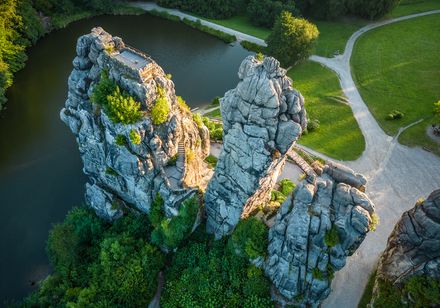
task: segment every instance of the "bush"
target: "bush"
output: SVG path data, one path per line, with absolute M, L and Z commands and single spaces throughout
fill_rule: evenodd
M 158 96 L 154 105 L 151 111 L 151 117 L 154 125 L 159 125 L 165 122 L 168 118 L 169 113 L 170 111 L 170 107 L 166 96 L 164 91 L 165 90 L 160 87 L 158 87 Z
M 219 106 L 220 104 L 220 96 L 219 98 L 218 96 L 214 98 L 211 103 L 212 106 Z
M 294 189 L 296 185 L 290 180 L 288 179 L 282 179 L 279 183 L 279 190 L 283 195 L 287 197 Z
M 178 158 L 179 154 L 177 154 L 173 156 L 168 160 L 167 165 L 168 166 L 175 166 Z
M 401 112 L 397 110 L 395 110 L 393 111 L 386 116 L 387 120 L 395 120 L 403 118 L 404 114 Z
M 130 138 L 131 142 L 135 145 L 139 145 L 141 142 L 141 138 L 140 134 L 135 130 L 133 128 L 130 132 Z
M 202 120 L 205 125 L 208 129 L 210 134 L 210 138 L 216 140 L 222 140 L 223 138 L 223 127 L 222 123 L 215 122 L 206 117 L 202 117 Z
M 189 107 L 185 101 L 181 96 L 177 96 L 177 101 L 179 108 L 182 112 L 190 113 L 191 111 L 190 107 Z
M 279 60 L 283 66 L 289 66 L 294 65 L 301 61 L 306 59 L 310 56 L 314 43 L 319 36 L 319 32 L 316 26 L 304 19 L 296 18 L 289 12 L 283 12 L 275 23 L 272 33 L 269 36 L 267 40 L 269 54 L 273 56 Z
M 125 146 L 127 143 L 126 137 L 124 135 L 118 134 L 115 138 L 115 143 L 119 146 Z
M 239 256 L 244 257 L 251 260 L 260 257 L 265 257 L 267 253 L 268 239 L 268 230 L 265 224 L 259 219 L 254 217 L 250 217 L 250 218 L 240 221 L 236 227 L 230 239 L 228 244 L 231 250 Z
M 295 6 L 295 2 L 292 0 L 275 1 L 271 0 L 250 0 L 249 4 L 247 9 L 248 15 L 252 23 L 256 25 L 261 26 L 268 28 L 272 28 L 277 18 L 281 14 L 282 10 L 298 16 L 298 12 Z
M 110 80 L 107 72 L 102 72 L 100 81 L 96 84 L 91 97 L 92 102 L 103 107 L 105 112 L 112 121 L 116 123 L 131 124 L 138 122 L 142 118 L 143 114 L 140 108 L 140 103 L 135 101 L 128 93 L 121 91 L 114 81 Z
M 254 52 L 257 54 L 264 54 L 265 52 L 265 47 L 249 41 L 244 40 L 240 42 L 241 46 L 249 51 Z M 263 60 L 261 56 L 260 58 L 257 58 L 261 61 Z
M 317 119 L 311 119 L 313 120 L 309 120 L 307 124 L 307 130 L 308 132 L 312 132 L 316 130 L 320 127 L 320 121 Z
M 379 216 L 375 213 L 374 212 L 371 216 L 371 222 L 369 226 L 370 230 L 374 232 L 376 230 L 377 226 L 380 222 Z
M 151 242 L 160 247 L 165 247 L 168 249 L 173 249 L 179 246 L 180 243 L 189 235 L 194 224 L 199 210 L 199 205 L 197 197 L 192 197 L 192 198 L 185 200 L 181 205 L 177 216 L 170 218 L 163 218 L 159 224 L 152 222 L 152 224 L 156 226 L 151 235 Z M 155 216 L 159 216 L 156 213 Z
M 319 280 L 323 280 L 323 275 L 322 271 L 318 268 L 314 268 L 312 271 L 312 277 L 315 279 Z
M 339 234 L 337 229 L 334 224 L 331 229 L 326 232 L 324 239 L 324 243 L 330 248 L 331 248 L 339 244 L 340 242 Z
M 173 257 L 171 264 L 166 273 L 167 279 L 161 302 L 164 307 L 268 307 L 273 306 L 270 296 L 270 282 L 266 279 L 261 270 L 250 264 L 248 260 L 237 255 L 226 247 L 227 239 L 215 241 L 203 231 L 204 227 L 202 225 L 191 238 L 188 244 L 178 250 Z
M 413 276 L 406 282 L 404 288 L 404 292 L 408 293 L 412 303 L 417 307 L 432 307 L 440 305 L 440 280 L 431 277 L 425 276 Z
M 150 225 L 145 215 L 128 214 L 112 224 L 108 224 L 99 218 L 89 209 L 81 207 L 71 210 L 62 224 L 55 225 L 49 234 L 47 249 L 49 257 L 54 267 L 54 272 L 43 281 L 39 289 L 24 301 L 23 306 L 30 307 L 65 307 L 74 306 L 87 307 L 99 305 L 108 307 L 113 306 L 135 307 L 147 305 L 155 293 L 157 286 L 156 276 L 163 267 L 164 263 L 163 255 L 155 248 L 147 243 L 150 232 Z
M 193 117 L 193 121 L 196 123 L 199 128 L 201 128 L 203 126 L 203 122 L 202 117 L 199 113 L 194 113 L 192 117 Z
M 214 155 L 210 155 L 205 158 L 205 162 L 207 162 L 209 167 L 209 168 L 213 169 L 215 168 L 218 161 L 217 157 L 213 156 Z
M 438 120 L 440 121 L 440 100 L 438 101 L 435 103 L 434 102 L 434 107 L 433 112 L 435 116 L 437 119 Z

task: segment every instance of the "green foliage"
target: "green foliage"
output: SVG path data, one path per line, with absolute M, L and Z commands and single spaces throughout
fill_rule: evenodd
M 398 308 L 402 306 L 401 301 L 401 293 L 399 289 L 393 286 L 391 282 L 386 281 L 382 279 L 378 279 L 378 289 L 379 291 L 377 296 L 375 300 L 375 306 L 379 307 L 383 307 Z
M 250 0 L 249 4 L 247 9 L 248 15 L 252 23 L 258 26 L 263 26 L 268 28 L 272 28 L 276 20 L 280 14 L 284 11 L 288 12 L 295 15 L 298 15 L 298 11 L 295 6 L 295 1 L 291 0 L 276 1 L 270 0 Z
M 177 96 L 177 101 L 179 108 L 182 112 L 187 112 L 187 113 L 191 112 L 191 109 L 190 108 L 185 101 L 181 96 Z
M 120 146 L 125 146 L 127 144 L 127 140 L 125 136 L 123 135 L 118 134 L 115 138 L 115 143 Z
M 185 24 L 191 27 L 214 36 L 229 44 L 236 41 L 236 37 L 235 36 L 216 29 L 211 28 L 207 26 L 204 26 L 198 18 L 197 21 L 193 21 L 189 19 L 183 17 L 182 22 Z
M 158 87 L 158 96 L 154 105 L 151 111 L 151 117 L 154 125 L 159 125 L 165 122 L 168 118 L 169 112 L 170 112 L 170 108 L 164 89 L 159 86 Z
M 134 98 L 124 92 L 120 91 L 119 87 L 116 87 L 116 90 L 111 95 L 107 96 L 107 104 L 103 106 L 107 114 L 112 121 L 116 123 L 133 124 L 137 122 L 142 118 L 143 114 L 140 108 L 140 103 L 134 100 Z
M 265 224 L 259 219 L 254 217 L 250 217 L 250 218 L 240 221 L 236 227 L 230 239 L 228 244 L 231 250 L 238 255 L 245 258 L 250 259 L 254 259 L 260 257 L 265 257 L 267 253 L 268 239 L 268 230 Z
M 273 307 L 270 297 L 270 284 L 261 270 L 250 264 L 247 259 L 239 256 L 226 247 L 227 239 L 215 241 L 203 231 L 205 226 L 201 226 L 191 238 L 187 245 L 179 249 L 173 257 L 172 262 L 166 273 L 166 286 L 162 294 L 161 303 L 162 307 Z
M 133 129 L 130 132 L 130 138 L 131 142 L 135 145 L 139 145 L 141 142 L 141 137 L 138 131 L 137 131 Z
M 397 120 L 403 118 L 404 114 L 401 112 L 397 110 L 393 110 L 392 112 L 387 115 L 386 119 L 389 120 Z
M 196 123 L 199 128 L 201 128 L 203 126 L 203 122 L 202 117 L 199 113 L 194 113 L 192 117 L 193 117 L 193 121 Z
M 287 197 L 293 190 L 294 189 L 296 185 L 290 180 L 286 178 L 287 179 L 282 179 L 279 183 L 279 190 L 283 195 Z
M 218 160 L 218 158 L 212 155 L 210 155 L 205 158 L 205 162 L 207 162 L 209 167 L 209 168 L 214 169 L 216 167 Z
M 152 15 L 156 16 L 173 21 L 181 21 L 181 18 L 178 16 L 169 14 L 168 12 L 164 11 L 159 11 L 154 9 L 154 10 L 149 11 L 148 13 Z
M 267 40 L 268 48 L 268 52 L 280 61 L 283 66 L 287 66 L 294 65 L 303 60 L 307 59 L 310 55 L 315 42 L 319 35 L 319 32 L 316 26 L 304 19 L 296 18 L 289 12 L 283 12 L 275 23 L 273 30 Z
M 179 154 L 175 154 L 175 155 L 171 157 L 167 163 L 167 166 L 175 166 L 178 158 Z
M 408 293 L 411 300 L 415 307 L 432 307 L 440 305 L 440 280 L 431 277 L 425 276 L 413 276 L 405 283 L 404 290 L 405 293 Z
M 314 268 L 312 271 L 312 277 L 315 279 L 319 280 L 323 280 L 323 275 L 322 271 L 318 268 Z
M 435 116 L 436 116 L 439 121 L 440 119 L 440 100 L 438 101 L 435 103 L 434 102 L 434 107 L 433 112 Z
M 117 176 L 119 175 L 113 168 L 109 167 L 107 167 L 106 170 L 106 174 L 112 175 L 113 176 Z
M 265 52 L 265 47 L 259 45 L 255 43 L 248 41 L 244 40 L 240 42 L 241 46 L 249 51 L 254 52 L 257 54 L 258 57 L 256 58 L 261 61 L 262 61 L 264 57 L 263 55 Z M 260 53 L 261 55 L 262 56 L 258 56 Z
M 307 132 L 312 132 L 316 130 L 320 127 L 320 121 L 317 119 L 312 119 L 308 121 L 307 126 Z
M 172 79 L 172 75 L 170 74 L 166 74 L 166 76 L 165 77 L 170 80 Z
M 271 201 L 278 202 L 280 204 L 281 204 L 285 201 L 287 196 L 282 193 L 281 192 L 276 190 L 272 190 L 271 193 Z
M 140 103 L 135 101 L 128 93 L 122 92 L 115 82 L 110 79 L 107 72 L 102 72 L 100 81 L 94 87 L 91 99 L 92 102 L 103 107 L 106 113 L 111 120 L 116 123 L 131 124 L 135 123 L 141 119 L 143 115 L 142 111 L 140 109 Z
M 324 243 L 330 248 L 335 246 L 340 243 L 340 239 L 339 234 L 337 229 L 334 224 L 331 229 L 326 232 L 324 239 Z
M 375 213 L 374 212 L 371 216 L 371 222 L 369 226 L 370 230 L 374 232 L 376 230 L 377 226 L 380 222 L 379 216 Z
M 372 295 L 375 282 L 376 278 L 377 270 L 375 269 L 370 275 L 368 281 L 368 282 L 363 292 L 363 294 L 360 301 L 359 300 L 358 308 L 367 308 L 371 300 Z
M 205 125 L 208 129 L 210 134 L 210 138 L 216 140 L 222 140 L 223 138 L 223 127 L 222 123 L 217 122 L 213 121 L 206 117 L 202 117 L 202 120 Z
M 220 97 L 216 96 L 218 97 L 215 97 L 212 101 L 210 105 L 215 106 L 219 106 L 220 104 Z
M 155 227 L 151 235 L 151 242 L 160 247 L 165 247 L 169 249 L 177 248 L 182 241 L 187 238 L 195 222 L 199 209 L 199 203 L 197 197 L 192 197 L 192 198 L 185 200 L 181 205 L 177 216 L 171 218 L 167 218 L 162 214 L 158 214 L 158 206 L 154 205 L 152 209 L 155 213 L 150 214 L 151 223 Z
M 80 207 L 71 210 L 62 224 L 58 224 L 50 231 L 47 247 L 49 258 L 54 268 L 54 272 L 42 282 L 41 287 L 33 294 L 24 301 L 23 306 L 30 307 L 53 307 L 78 306 L 82 307 L 95 306 L 146 306 L 154 295 L 157 286 L 156 279 L 158 273 L 164 265 L 163 255 L 155 248 L 147 243 L 150 231 L 150 225 L 145 215 L 127 214 L 112 224 L 108 224 L 99 218 L 89 209 Z

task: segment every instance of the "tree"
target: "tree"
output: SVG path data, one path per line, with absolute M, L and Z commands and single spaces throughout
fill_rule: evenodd
M 314 43 L 319 35 L 319 31 L 315 25 L 302 18 L 296 18 L 289 12 L 283 11 L 274 26 L 274 28 L 267 40 L 269 54 L 277 58 L 283 66 L 287 66 L 294 65 L 301 61 L 306 59 L 311 53 Z
M 347 5 L 350 12 L 356 15 L 367 18 L 372 19 L 377 19 L 384 16 L 398 6 L 401 0 L 348 0 Z
M 289 0 L 285 1 L 261 0 L 250 0 L 247 10 L 249 18 L 253 24 L 269 28 L 272 28 L 277 18 L 282 11 L 288 11 L 292 13 L 292 14 L 296 14 L 297 12 L 294 1 Z

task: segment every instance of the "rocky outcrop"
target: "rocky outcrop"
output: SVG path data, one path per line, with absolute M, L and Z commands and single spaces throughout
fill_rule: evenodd
M 387 246 L 380 259 L 377 271 L 376 280 L 373 296 L 373 304 L 375 298 L 379 293 L 380 284 L 377 281 L 383 280 L 398 286 L 413 276 L 418 275 L 426 275 L 440 280 L 440 190 L 436 190 L 430 194 L 428 198 L 422 202 L 418 202 L 415 207 L 404 213 L 396 225 L 388 240 Z
M 353 186 L 354 182 L 365 185 L 366 181 L 364 177 L 343 166 L 334 163 L 324 167 L 322 175 L 314 180 L 304 181 L 299 184 L 292 195 L 283 203 L 276 216 L 276 220 L 269 232 L 268 258 L 265 267 L 266 274 L 272 281 L 277 290 L 273 292 L 273 296 L 279 303 L 304 307 L 309 306 L 316 307 L 329 295 L 331 282 L 334 272 L 345 266 L 346 258 L 354 253 L 370 230 L 373 220 L 375 209 L 374 205 L 365 194 Z
M 212 174 L 202 160 L 209 154 L 209 133 L 204 125 L 199 127 L 193 120 L 190 112 L 176 97 L 173 82 L 167 78 L 161 67 L 145 54 L 125 45 L 120 38 L 111 36 L 101 28 L 94 28 L 90 33 L 79 38 L 77 44 L 77 55 L 73 62 L 74 68 L 69 78 L 68 99 L 60 114 L 61 118 L 69 127 L 76 137 L 85 172 L 92 182 L 86 185 L 86 201 L 102 217 L 108 220 L 116 219 L 122 214 L 124 207 L 130 207 L 142 212 L 148 212 L 152 201 L 159 192 L 165 201 L 165 211 L 168 216 L 175 215 L 182 200 L 190 196 L 199 188 L 205 188 Z M 144 116 L 136 123 L 127 125 L 113 122 L 102 108 L 90 101 L 95 86 L 99 81 L 103 71 L 108 72 L 109 77 L 140 103 Z M 159 88 L 163 89 L 170 111 L 165 122 L 159 125 L 154 125 L 149 114 L 158 96 Z M 140 137 L 140 144 L 132 142 L 130 136 L 133 132 Z M 185 153 L 191 153 L 191 157 L 187 157 Z
M 236 88 L 227 92 L 221 102 L 221 108 L 223 123 L 223 148 L 218 160 L 214 176 L 209 185 L 205 195 L 207 218 L 207 231 L 215 234 L 217 238 L 229 233 L 239 221 L 259 205 L 265 203 L 270 197 L 270 193 L 285 163 L 286 155 L 306 126 L 306 113 L 304 107 L 304 100 L 300 93 L 293 89 L 291 80 L 286 76 L 286 72 L 274 58 L 266 57 L 263 61 L 251 56 L 242 61 L 238 74 L 240 81 Z

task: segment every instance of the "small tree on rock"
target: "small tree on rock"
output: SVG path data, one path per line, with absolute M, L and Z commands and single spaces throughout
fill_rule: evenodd
M 311 53 L 314 43 L 319 35 L 319 31 L 315 25 L 302 18 L 296 18 L 289 12 L 284 11 L 276 21 L 272 32 L 267 40 L 269 54 L 277 58 L 283 66 L 295 65 L 302 60 L 308 58 Z

